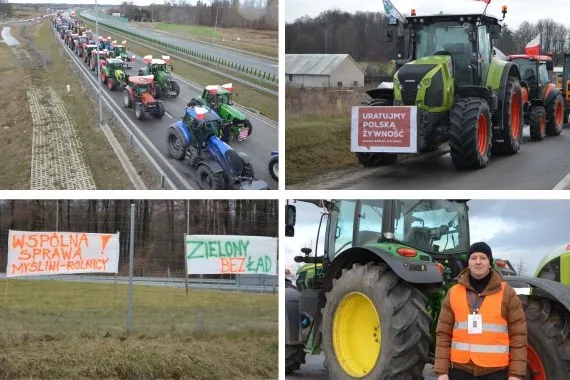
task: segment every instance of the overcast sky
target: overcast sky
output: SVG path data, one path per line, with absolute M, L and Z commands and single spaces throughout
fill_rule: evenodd
M 505 4 L 508 8 L 505 23 L 514 30 L 522 21 L 534 22 L 542 18 L 551 18 L 567 27 L 569 23 L 568 16 L 570 12 L 570 1 L 564 0 L 492 0 L 487 9 L 487 13 L 501 18 L 501 6 Z M 297 19 L 306 15 L 314 17 L 327 10 L 337 9 L 351 13 L 358 11 L 384 12 L 382 0 L 366 1 L 342 0 L 315 1 L 297 0 L 285 0 L 279 4 L 285 3 L 286 22 L 290 23 Z M 481 13 L 485 7 L 485 3 L 481 1 L 465 0 L 444 1 L 440 0 L 390 0 L 403 16 L 409 15 L 411 9 L 416 9 L 417 15 L 428 14 L 435 14 L 440 12 L 456 14 L 463 13 Z
M 470 242 L 481 241 L 487 241 L 493 250 L 493 256 L 509 259 L 514 267 L 522 260 L 527 270 L 527 275 L 533 275 L 542 257 L 559 247 L 570 242 L 570 237 L 568 220 L 570 213 L 570 200 L 555 200 L 551 201 L 535 200 L 470 200 L 469 204 Z M 314 250 L 320 216 L 320 209 L 314 205 L 303 202 L 297 202 L 297 223 L 294 237 L 285 237 L 285 268 L 294 269 L 299 265 L 293 261 L 293 257 L 300 254 L 300 248 L 307 246 Z M 319 238 L 319 251 L 322 252 L 323 242 Z M 322 236 L 325 228 L 324 224 L 321 231 Z

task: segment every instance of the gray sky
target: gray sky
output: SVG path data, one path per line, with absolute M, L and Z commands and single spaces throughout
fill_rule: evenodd
M 529 276 L 533 275 L 542 257 L 559 247 L 570 242 L 570 234 L 567 220 L 570 214 L 570 200 L 470 200 L 469 204 L 470 242 L 485 241 L 489 243 L 493 251 L 493 256 L 509 259 L 514 267 L 522 260 Z M 314 250 L 318 226 L 320 218 L 320 209 L 313 205 L 302 202 L 297 202 L 297 224 L 295 228 L 295 237 L 285 237 L 285 268 L 295 269 L 298 264 L 293 261 L 293 257 L 300 254 L 300 248 L 307 246 Z M 319 240 L 319 252 L 322 252 L 323 241 Z M 321 231 L 323 236 L 324 224 Z
M 534 22 L 542 18 L 550 18 L 568 27 L 569 21 L 567 17 L 570 13 L 570 2 L 566 0 L 492 0 L 487 9 L 487 14 L 501 17 L 501 8 L 503 4 L 509 8 L 504 22 L 514 30 L 523 21 Z M 298 18 L 306 15 L 314 17 L 327 10 L 337 9 L 351 13 L 358 11 L 384 12 L 382 0 L 368 1 L 340 0 L 317 1 L 295 0 L 284 0 L 285 7 L 286 22 L 290 23 Z M 440 12 L 456 14 L 473 12 L 478 13 L 482 12 L 485 7 L 485 3 L 481 1 L 465 0 L 444 1 L 440 0 L 390 0 L 403 16 L 409 15 L 411 9 L 416 9 L 417 15 L 428 14 L 435 14 Z

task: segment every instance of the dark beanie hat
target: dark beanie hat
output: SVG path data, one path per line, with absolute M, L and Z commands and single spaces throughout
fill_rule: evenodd
M 469 251 L 467 258 L 468 260 L 472 253 L 479 252 L 484 253 L 488 258 L 491 264 L 493 264 L 492 250 L 488 244 L 484 242 L 476 242 L 470 246 Z

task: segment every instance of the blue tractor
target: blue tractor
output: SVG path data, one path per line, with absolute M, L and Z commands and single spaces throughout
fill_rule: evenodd
M 186 160 L 189 166 L 196 169 L 199 183 L 203 189 L 212 190 L 228 189 L 249 190 L 263 190 L 268 189 L 268 184 L 261 180 L 255 180 L 254 173 L 250 158 L 247 154 L 235 151 L 217 136 L 220 128 L 223 128 L 221 118 L 212 109 L 197 105 L 186 106 L 185 113 L 181 120 L 172 125 L 168 129 L 167 143 L 169 155 L 178 160 Z M 198 139 L 200 143 L 193 143 L 192 138 Z

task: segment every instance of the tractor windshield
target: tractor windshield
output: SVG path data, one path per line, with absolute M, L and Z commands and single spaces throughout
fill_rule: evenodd
M 116 47 L 116 52 L 119 54 L 125 54 L 125 47 L 121 46 L 117 46 L 119 47 Z
M 536 61 L 524 58 L 516 58 L 518 59 L 513 59 L 513 63 L 517 65 L 521 74 L 521 80 L 527 82 L 531 86 L 536 85 L 537 81 L 536 65 Z
M 469 246 L 468 226 L 466 204 L 459 202 L 453 202 L 445 200 L 403 200 L 397 202 L 396 210 L 393 222 L 395 239 L 409 246 L 433 253 L 452 253 L 465 252 Z

